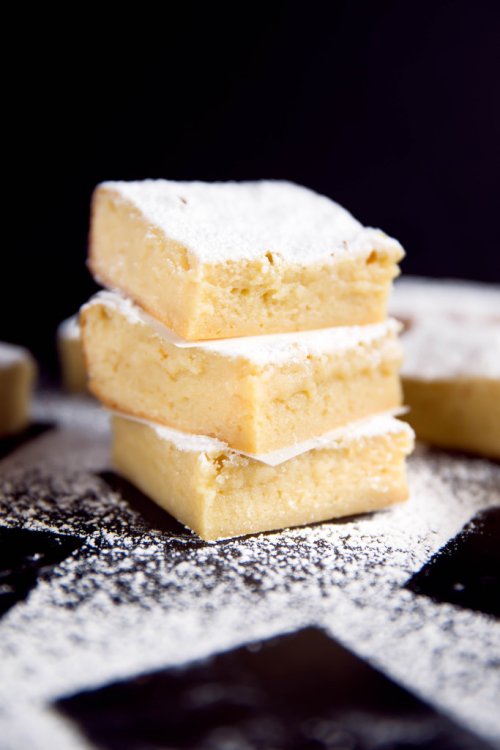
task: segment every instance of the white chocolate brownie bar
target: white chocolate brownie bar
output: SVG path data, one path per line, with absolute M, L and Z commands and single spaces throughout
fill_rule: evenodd
M 406 327 L 402 340 L 405 356 L 402 372 L 405 403 L 410 407 L 408 418 L 418 437 L 439 446 L 464 450 L 500 459 L 500 288 L 484 284 L 461 282 L 443 282 L 426 279 L 405 279 L 397 284 L 391 306 L 392 313 L 403 321 Z
M 397 338 L 398 325 L 394 320 L 369 326 L 322 329 L 318 331 L 192 343 L 182 341 L 128 300 L 114 293 L 101 292 L 82 308 L 80 319 L 91 392 L 110 408 L 148 419 L 188 432 L 218 437 L 236 450 L 261 454 L 311 438 L 356 420 L 400 406 L 401 392 L 398 372 L 401 360 L 401 348 Z
M 62 322 L 58 328 L 57 335 L 57 345 L 63 385 L 66 391 L 73 393 L 85 393 L 87 390 L 87 377 L 84 360 L 81 341 L 80 329 L 77 314 Z
M 215 183 L 146 180 L 142 182 L 107 182 L 98 186 L 94 194 L 91 221 L 89 266 L 96 278 L 109 288 L 119 289 L 173 331 L 188 340 L 235 337 L 374 323 L 384 320 L 391 281 L 398 273 L 397 262 L 405 255 L 400 244 L 379 230 L 364 227 L 334 201 L 292 183 L 275 181 Z
M 151 423 L 116 415 L 112 419 L 113 436 L 112 459 L 115 469 L 176 518 L 206 540 L 214 540 L 311 523 L 379 509 L 408 498 L 404 460 L 413 447 L 413 432 L 406 424 L 386 415 L 381 415 L 325 436 L 318 446 L 273 466 L 237 453 L 220 441 L 203 436 L 189 435 Z
M 28 425 L 30 403 L 36 372 L 36 366 L 29 352 L 24 348 L 0 342 L 0 437 L 21 431 Z

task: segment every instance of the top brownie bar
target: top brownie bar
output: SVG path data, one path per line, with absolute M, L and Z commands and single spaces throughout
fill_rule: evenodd
M 397 262 L 405 255 L 400 244 L 379 230 L 364 227 L 337 203 L 306 188 L 284 181 L 208 183 L 149 180 L 132 182 L 104 182 L 95 189 L 92 208 L 89 266 L 96 278 L 106 286 L 120 290 L 181 337 L 190 340 L 212 339 L 307 330 L 326 327 L 371 324 L 384 320 L 392 278 L 398 274 Z

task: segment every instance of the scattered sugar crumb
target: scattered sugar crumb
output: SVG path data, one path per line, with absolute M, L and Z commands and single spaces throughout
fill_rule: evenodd
M 53 700 L 81 689 L 195 659 L 314 623 L 325 628 L 337 639 L 430 702 L 484 736 L 500 743 L 500 718 L 496 701 L 500 691 L 500 623 L 487 616 L 415 596 L 401 585 L 480 510 L 500 504 L 500 464 L 420 448 L 408 463 L 412 498 L 405 504 L 372 515 L 212 544 L 205 543 L 173 522 L 169 532 L 135 505 L 135 500 L 115 488 L 109 474 L 107 421 L 93 401 L 49 395 L 36 403 L 37 417 L 57 425 L 0 462 L 0 523 L 7 525 L 72 534 L 84 538 L 86 544 L 40 581 L 25 601 L 14 606 L 0 621 L 0 720 L 5 748 L 84 750 L 88 746 L 75 729 L 49 708 Z

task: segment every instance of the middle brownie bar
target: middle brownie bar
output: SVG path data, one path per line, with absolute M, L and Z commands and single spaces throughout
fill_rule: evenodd
M 264 454 L 322 434 L 353 421 L 401 406 L 401 393 L 398 372 L 402 357 L 397 335 L 399 324 L 393 320 L 373 325 L 330 328 L 305 332 L 200 342 L 185 342 L 130 301 L 115 292 L 100 292 L 81 310 L 82 338 L 89 376 L 89 389 L 108 407 L 188 432 L 216 437 L 236 450 L 257 454 Z

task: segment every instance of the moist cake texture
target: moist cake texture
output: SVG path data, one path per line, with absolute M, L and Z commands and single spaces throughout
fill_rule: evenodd
M 29 352 L 22 347 L 0 342 L 0 437 L 21 431 L 28 425 L 30 403 L 36 371 L 36 366 Z
M 292 183 L 276 181 L 212 183 L 147 180 L 140 182 L 106 182 L 99 185 L 94 193 L 91 224 L 89 265 L 93 273 L 105 286 L 121 290 L 173 331 L 188 340 L 223 338 L 315 329 L 323 327 L 372 324 L 384 320 L 392 278 L 398 274 L 397 262 L 405 255 L 400 244 L 379 230 L 365 227 L 334 201 Z
M 418 437 L 440 446 L 469 451 L 500 459 L 500 288 L 488 285 L 463 282 L 440 282 L 423 279 L 404 279 L 397 283 L 391 306 L 392 313 L 405 322 L 406 327 L 402 340 L 405 354 L 402 372 L 405 403 L 411 408 L 408 417 Z
M 317 436 L 356 420 L 401 406 L 401 395 L 398 371 L 401 360 L 401 349 L 397 337 L 398 325 L 394 320 L 369 326 L 323 329 L 318 331 L 194 343 L 183 342 L 129 301 L 114 293 L 105 292 L 97 295 L 81 311 L 82 334 L 91 391 L 108 407 L 196 434 L 203 434 L 219 438 L 235 449 L 258 454 L 265 453 Z
M 306 451 L 274 466 L 237 453 L 219 441 L 203 436 L 189 435 L 151 423 L 113 415 L 112 463 L 119 472 L 184 524 L 208 541 L 315 522 L 379 509 L 408 498 L 404 459 L 413 447 L 413 432 L 406 424 L 386 415 L 371 418 L 348 430 L 330 433 L 323 441 L 321 447 Z

